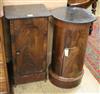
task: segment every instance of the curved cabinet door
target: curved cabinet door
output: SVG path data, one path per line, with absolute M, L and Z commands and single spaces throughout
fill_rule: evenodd
M 14 73 L 15 83 L 22 83 L 32 81 L 44 79 L 46 71 L 47 57 L 47 46 L 48 30 L 48 19 L 46 18 L 29 18 L 27 19 L 18 19 L 12 20 L 10 21 L 11 31 L 12 48 L 13 63 L 14 69 Z

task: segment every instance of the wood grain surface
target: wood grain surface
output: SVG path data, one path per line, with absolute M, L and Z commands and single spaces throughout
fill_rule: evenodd
M 47 63 L 47 50 L 48 28 L 48 18 L 31 18 L 29 19 L 19 19 L 11 20 L 10 23 L 11 36 L 12 52 L 13 59 L 14 75 L 15 83 L 20 83 L 22 81 L 23 83 L 25 79 L 25 82 L 38 80 L 41 79 L 45 79 Z

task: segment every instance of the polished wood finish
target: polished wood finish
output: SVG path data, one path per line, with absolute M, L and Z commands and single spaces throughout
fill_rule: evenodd
M 89 15 L 87 11 L 86 13 L 86 10 L 78 8 L 70 8 L 63 7 L 55 9 L 52 11 L 53 15 L 54 30 L 53 37 L 54 35 L 53 40 L 52 59 L 52 62 L 49 69 L 49 78 L 51 82 L 55 85 L 59 87 L 66 88 L 71 88 L 77 86 L 80 82 L 82 78 L 84 72 L 83 67 L 84 63 L 84 59 L 86 48 L 87 41 L 89 30 L 89 28 L 91 24 L 95 19 L 95 17 L 90 14 Z M 65 14 L 67 15 L 64 15 Z M 89 20 L 86 20 L 87 19 Z
M 6 27 L 11 27 L 5 30 L 7 31 L 4 31 L 9 33 L 7 34 L 10 40 L 8 43 L 12 46 L 11 47 L 10 53 L 12 53 L 12 61 L 10 65 L 9 70 L 12 68 L 10 68 L 12 64 L 13 70 L 12 74 L 13 74 L 14 83 L 15 85 L 24 83 L 36 81 L 45 80 L 47 79 L 47 54 L 48 36 L 48 17 L 49 13 L 46 8 L 42 5 L 40 4 L 36 4 L 38 5 L 26 5 L 10 6 L 6 6 L 5 9 L 5 23 L 9 25 Z M 6 38 L 5 40 L 7 40 Z
M 8 80 L 7 67 L 5 56 L 5 51 L 4 44 L 4 40 L 3 27 L 3 23 L 2 18 L 4 17 L 0 17 L 0 94 L 11 94 L 9 90 L 9 84 Z
M 9 20 L 14 19 L 23 19 L 35 17 L 37 18 L 38 17 L 48 17 L 50 15 L 48 10 L 46 9 L 44 5 L 40 4 L 31 4 L 33 5 L 29 4 L 31 5 L 22 5 L 12 6 L 8 6 L 4 7 L 4 10 L 5 18 Z M 6 29 L 4 33 L 6 34 L 4 34 L 5 36 L 5 44 L 6 56 L 7 62 L 10 62 L 12 57 L 11 56 L 11 51 L 10 53 L 11 49 L 10 45 L 11 47 L 10 42 L 10 34 L 9 30 L 10 32 L 10 27 L 7 25 L 11 23 L 10 22 L 6 20 L 4 20 L 5 24 L 4 29 Z M 6 32 L 7 29 L 8 32 Z
M 68 77 L 68 78 L 72 77 L 76 77 L 79 76 L 82 70 L 83 66 L 84 53 L 85 53 L 86 46 L 88 34 L 88 28 L 90 24 L 84 24 L 78 25 L 80 24 L 74 24 L 64 23 L 56 19 L 55 20 L 55 24 L 54 29 L 55 27 L 54 36 L 55 36 L 57 37 L 54 37 L 53 46 L 53 54 L 52 65 L 53 63 L 52 67 L 53 71 L 59 75 L 62 75 L 64 77 Z M 69 52 L 69 56 L 64 56 L 64 49 L 67 48 L 68 48 Z M 63 61 L 63 65 L 62 63 Z M 78 63 L 75 63 L 76 62 Z
M 65 23 L 60 21 L 56 19 L 53 20 L 55 20 L 54 31 L 53 48 L 52 65 L 51 63 L 52 69 L 50 69 L 50 81 L 56 85 L 60 87 L 67 88 L 71 88 L 78 85 L 80 82 L 82 78 L 83 72 L 83 64 L 84 58 L 86 47 L 87 40 L 88 34 L 90 32 L 88 32 L 90 24 L 75 24 Z M 64 51 L 67 47 L 69 51 L 68 55 L 69 53 L 68 57 L 64 55 Z
M 83 72 L 79 77 L 75 78 L 65 78 L 61 76 L 58 75 L 51 70 L 53 69 L 49 69 L 49 78 L 52 83 L 56 86 L 62 88 L 71 88 L 75 87 L 80 84 L 81 80 L 83 76 Z
M 46 18 L 34 18 L 32 19 L 24 19 L 12 20 L 10 21 L 11 33 L 12 49 L 13 62 L 14 70 L 14 79 L 16 84 L 21 83 L 27 82 L 31 81 L 42 80 L 46 79 L 46 74 L 47 58 L 47 46 L 48 30 L 47 26 L 48 24 L 48 19 Z

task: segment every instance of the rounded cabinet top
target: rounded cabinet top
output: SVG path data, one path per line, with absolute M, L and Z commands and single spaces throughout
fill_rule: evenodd
M 60 20 L 63 21 L 71 23 L 88 23 L 92 22 L 96 20 L 96 17 L 89 11 L 85 9 L 76 7 L 61 7 L 54 9 L 50 12 L 52 12 L 52 16 L 55 18 Z

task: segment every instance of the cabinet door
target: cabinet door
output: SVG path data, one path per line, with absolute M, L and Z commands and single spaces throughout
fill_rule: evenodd
M 38 74 L 40 72 L 45 72 L 46 68 L 47 58 L 47 45 L 48 29 L 48 19 L 46 18 L 31 18 L 29 19 L 23 19 L 11 20 L 10 24 L 11 26 L 11 32 L 12 48 L 13 63 L 14 67 L 14 76 L 18 78 L 19 77 L 32 74 L 36 73 Z
M 85 55 L 86 47 L 89 30 L 90 24 L 83 24 L 79 25 L 81 24 L 75 24 L 77 25 L 72 25 L 68 27 L 65 28 L 67 28 L 66 30 L 65 43 L 65 47 L 64 52 L 66 48 L 68 51 L 67 56 L 65 55 L 64 54 L 63 63 L 62 76 L 68 78 L 73 78 L 80 77 L 81 73 L 82 75 L 83 69 L 84 57 Z M 72 26 L 73 28 L 73 29 L 71 28 Z

